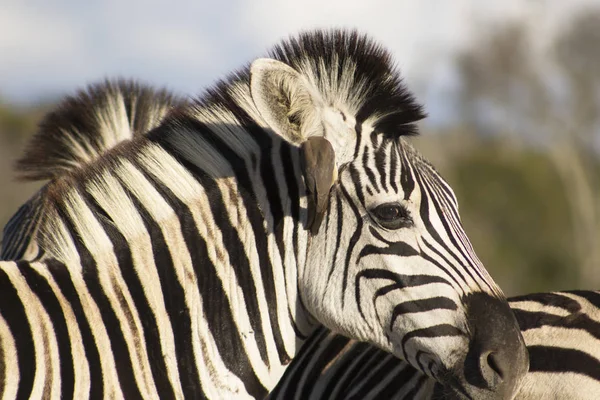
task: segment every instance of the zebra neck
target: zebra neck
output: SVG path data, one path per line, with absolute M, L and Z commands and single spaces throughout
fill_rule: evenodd
M 143 315 L 156 315 L 158 331 L 143 331 L 149 348 L 126 344 L 132 353 L 139 353 L 141 377 L 153 362 L 145 353 L 170 355 L 156 362 L 169 371 L 189 371 L 181 377 L 183 391 L 213 393 L 216 398 L 230 398 L 232 393 L 247 393 L 260 399 L 273 387 L 303 341 L 315 327 L 300 298 L 298 277 L 306 262 L 307 245 L 305 191 L 300 169 L 297 148 L 270 136 L 257 127 L 206 123 L 188 116 L 166 124 L 147 136 L 125 144 L 82 173 L 66 176 L 54 182 L 43 236 L 55 244 L 46 246 L 49 255 L 70 263 L 72 267 L 59 269 L 86 280 L 82 290 L 91 285 L 115 294 L 113 303 L 101 306 L 106 310 L 117 309 L 125 327 L 128 323 L 119 299 L 128 298 L 141 308 L 133 318 L 141 322 Z M 109 332 L 102 335 L 112 338 L 122 334 Z M 179 380 L 174 372 L 170 381 Z
M 242 347 L 249 348 L 248 341 L 257 349 L 255 356 L 248 351 L 249 362 L 256 371 L 256 364 L 263 364 L 270 372 L 271 382 L 260 381 L 268 387 L 274 384 L 303 342 L 317 326 L 306 310 L 298 293 L 298 272 L 306 261 L 307 235 L 302 220 L 306 219 L 304 185 L 301 175 L 297 150 L 292 146 L 280 141 L 262 139 L 258 145 L 233 148 L 221 136 L 206 139 L 214 133 L 211 128 L 194 120 L 194 139 L 163 134 L 156 138 L 150 137 L 150 143 L 144 151 L 147 155 L 146 159 L 160 159 L 160 168 L 146 162 L 150 169 L 148 176 L 172 171 L 174 175 L 161 178 L 184 204 L 176 207 L 197 210 L 194 227 L 201 230 L 201 238 L 209 247 L 214 246 L 215 256 L 201 268 L 214 271 L 219 278 L 217 284 L 224 288 L 222 295 L 231 315 L 230 324 L 236 325 L 230 331 L 239 331 Z

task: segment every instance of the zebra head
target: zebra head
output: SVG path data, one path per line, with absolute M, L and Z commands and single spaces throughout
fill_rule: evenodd
M 276 47 L 271 59 L 257 59 L 250 68 L 250 91 L 256 110 L 267 127 L 286 140 L 298 145 L 307 198 L 304 219 L 308 229 L 306 262 L 299 269 L 299 291 L 305 306 L 316 319 L 332 330 L 379 346 L 454 389 L 459 398 L 512 399 L 528 366 L 528 357 L 518 325 L 502 293 L 478 259 L 460 222 L 457 201 L 451 188 L 427 162 L 400 137 L 414 132 L 413 122 L 423 117 L 421 109 L 404 86 L 386 51 L 366 38 L 342 32 L 307 34 Z

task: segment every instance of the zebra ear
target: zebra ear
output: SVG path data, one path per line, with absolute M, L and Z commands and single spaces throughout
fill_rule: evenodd
M 285 139 L 296 144 L 300 144 L 310 136 L 323 136 L 323 129 L 317 118 L 317 107 L 321 103 L 320 97 L 297 71 L 285 64 L 275 59 L 255 59 L 250 68 L 250 89 L 253 100 L 260 114 L 270 128 Z
M 300 147 L 301 159 L 301 166 L 305 182 L 307 194 L 307 208 L 308 214 L 306 227 L 315 235 L 318 231 L 328 204 L 329 191 L 337 179 L 337 169 L 334 149 L 329 141 L 323 137 L 314 136 L 307 139 Z

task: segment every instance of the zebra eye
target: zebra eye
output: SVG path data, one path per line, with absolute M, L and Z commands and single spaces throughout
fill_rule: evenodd
M 376 207 L 372 210 L 372 214 L 378 223 L 383 227 L 389 229 L 397 229 L 410 226 L 412 224 L 412 220 L 407 209 L 401 205 L 396 203 L 386 203 Z

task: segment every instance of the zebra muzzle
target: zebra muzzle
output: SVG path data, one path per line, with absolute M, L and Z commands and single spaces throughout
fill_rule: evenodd
M 529 358 L 523 339 L 515 318 L 508 305 L 501 300 L 483 293 L 476 293 L 468 296 L 463 303 L 467 306 L 470 322 L 470 329 L 472 336 L 470 348 L 463 365 L 465 381 L 463 385 L 471 398 L 510 399 L 514 396 L 529 368 Z

